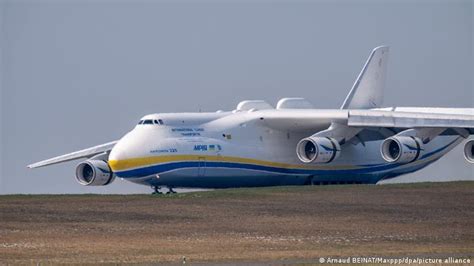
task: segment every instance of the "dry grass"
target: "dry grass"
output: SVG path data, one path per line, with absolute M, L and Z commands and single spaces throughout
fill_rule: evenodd
M 133 263 L 180 262 L 184 255 L 191 262 L 282 262 L 317 262 L 316 258 L 323 256 L 340 256 L 371 255 L 388 257 L 421 255 L 472 256 L 474 252 L 474 182 L 454 182 L 452 183 L 397 185 L 314 186 L 224 190 L 163 196 L 135 195 L 82 195 L 0 196 L 0 263 L 95 263 L 99 262 L 118 263 Z

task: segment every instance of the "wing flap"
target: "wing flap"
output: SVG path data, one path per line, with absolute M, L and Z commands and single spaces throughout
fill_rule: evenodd
M 29 168 L 37 168 L 64 162 L 78 159 L 91 157 L 101 153 L 110 151 L 115 145 L 118 141 L 114 141 L 88 148 L 67 154 L 58 156 L 53 158 L 34 163 L 27 166 Z

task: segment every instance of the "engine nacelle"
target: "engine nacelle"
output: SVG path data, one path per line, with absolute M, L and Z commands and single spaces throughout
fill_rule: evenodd
M 297 145 L 296 152 L 298 157 L 302 162 L 307 163 L 330 163 L 340 155 L 340 146 L 337 140 L 331 138 L 323 137 L 310 137 L 302 139 Z
M 416 160 L 420 157 L 421 152 L 423 143 L 419 138 L 408 136 L 394 136 L 388 138 L 384 140 L 381 146 L 381 153 L 383 158 L 388 162 L 408 163 L 412 162 Z
M 472 139 L 467 142 L 464 147 L 464 155 L 466 160 L 470 163 L 474 163 L 474 139 Z
M 97 160 L 91 159 L 93 160 L 87 160 L 78 164 L 76 168 L 76 178 L 78 182 L 82 185 L 89 186 L 100 186 L 107 185 L 113 182 L 115 178 L 115 176 L 106 162 L 101 160 Z

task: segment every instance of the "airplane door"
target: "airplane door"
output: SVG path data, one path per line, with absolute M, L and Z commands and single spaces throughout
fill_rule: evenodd
M 205 175 L 206 165 L 206 161 L 205 157 L 199 157 L 198 160 L 199 158 L 198 171 L 198 177 L 201 177 Z

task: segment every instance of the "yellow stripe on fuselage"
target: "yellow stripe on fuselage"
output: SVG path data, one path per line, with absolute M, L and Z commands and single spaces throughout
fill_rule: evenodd
M 207 162 L 222 162 L 235 163 L 248 164 L 279 168 L 290 169 L 321 170 L 353 170 L 367 167 L 368 166 L 346 165 L 332 165 L 311 164 L 307 165 L 301 164 L 292 164 L 268 161 L 247 158 L 226 156 L 204 155 L 195 154 L 197 155 L 166 155 L 134 158 L 119 160 L 108 160 L 109 165 L 114 172 L 151 166 L 161 164 L 177 162 L 196 161 L 203 160 Z M 442 156 L 444 154 L 439 152 L 451 146 L 457 145 L 461 138 L 457 138 L 456 140 L 436 151 L 429 156 L 408 164 L 406 165 L 414 166 L 434 160 Z
M 361 167 L 350 165 L 305 165 L 291 164 L 267 161 L 238 157 L 204 155 L 168 155 L 164 156 L 158 156 L 134 158 L 119 160 L 108 160 L 109 165 L 113 171 L 120 171 L 166 163 L 189 161 L 197 161 L 202 160 L 216 162 L 226 162 L 248 164 L 291 169 L 316 169 L 327 170 L 344 168 L 345 169 L 357 169 Z

